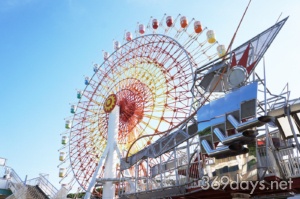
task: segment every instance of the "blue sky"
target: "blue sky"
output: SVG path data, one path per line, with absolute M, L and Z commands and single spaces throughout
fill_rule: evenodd
M 92 75 L 92 62 L 101 64 L 102 60 L 102 50 L 113 52 L 113 40 L 121 41 L 125 30 L 135 31 L 137 22 L 147 24 L 151 16 L 161 19 L 164 13 L 176 17 L 179 13 L 186 16 L 190 19 L 194 17 L 204 25 L 215 31 L 218 41 L 228 46 L 233 34 L 248 3 L 246 0 L 215 1 L 207 0 L 107 0 L 100 1 L 94 0 L 85 1 L 69 0 L 1 0 L 0 5 L 0 121 L 0 157 L 9 159 L 7 164 L 15 169 L 22 179 L 36 177 L 40 173 L 50 173 L 50 181 L 58 187 L 58 160 L 61 137 L 60 133 L 64 131 L 64 118 L 69 116 L 70 103 L 76 102 L 76 89 L 84 89 L 84 75 Z M 300 2 L 296 0 L 252 0 L 251 4 L 235 40 L 233 47 L 238 46 L 275 23 L 282 12 L 281 18 L 291 16 L 265 55 L 267 70 L 267 81 L 269 89 L 275 93 L 279 93 L 288 81 L 292 93 L 291 98 L 300 97 L 299 82 L 299 70 L 300 20 Z M 262 69 L 262 62 L 257 66 Z

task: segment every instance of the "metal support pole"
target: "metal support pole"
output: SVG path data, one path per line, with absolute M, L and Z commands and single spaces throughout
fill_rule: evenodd
M 130 187 L 130 193 L 136 192 L 135 191 L 135 185 L 132 181 L 132 177 L 127 168 L 125 171 L 124 169 L 124 175 L 126 179 L 126 177 L 131 179 L 129 181 Z M 118 155 L 118 156 L 120 160 L 122 156 L 120 151 L 118 147 L 116 145 L 116 151 Z
M 267 124 L 265 124 L 265 132 L 266 152 L 265 157 L 266 155 L 266 164 L 267 164 L 264 172 L 262 177 L 263 179 L 265 175 L 267 170 L 268 170 L 269 166 L 269 156 L 268 152 L 269 148 L 269 130 Z M 264 107 L 265 115 L 267 115 L 267 95 L 266 78 L 265 62 L 265 58 L 263 56 L 263 65 L 264 81 Z
M 300 152 L 300 146 L 297 135 L 296 135 L 294 127 L 291 119 L 290 111 L 290 107 L 289 104 L 286 108 L 286 113 L 291 129 L 291 130 L 293 134 L 293 136 L 295 140 L 296 146 L 299 152 Z
M 104 178 L 116 178 L 116 166 L 118 162 L 117 153 L 115 149 L 117 145 L 116 141 L 118 138 L 119 114 L 120 110 L 119 106 L 115 106 L 115 107 L 109 115 L 108 126 L 108 138 L 106 147 L 99 161 L 99 163 L 93 175 L 92 179 L 90 183 L 87 191 L 85 195 L 84 199 L 90 199 L 92 190 L 95 185 L 97 178 L 98 177 L 100 168 L 102 167 L 105 161 L 105 165 Z M 109 181 L 104 183 L 103 188 L 103 199 L 114 199 L 115 197 L 115 183 L 114 185 L 112 181 Z
M 163 182 L 162 169 L 162 155 L 160 155 L 160 159 L 159 157 L 160 161 L 159 169 L 160 175 L 160 188 L 163 188 Z
M 179 167 L 178 162 L 180 161 L 177 160 L 176 147 L 174 147 L 174 152 L 172 153 L 174 153 L 175 167 L 175 174 L 176 180 L 175 184 L 176 186 L 180 184 L 179 180 L 178 169 Z
M 146 157 L 148 158 L 144 161 L 147 161 L 147 186 L 146 191 L 149 191 L 149 176 L 150 178 L 149 171 L 149 157 Z
M 190 176 L 189 178 L 190 172 L 189 174 L 189 169 L 188 164 L 189 166 L 188 162 L 189 162 L 191 157 L 190 156 L 190 145 L 189 140 L 188 138 L 186 142 L 187 144 L 187 161 L 186 176 L 186 182 L 187 184 L 190 180 Z
M 262 177 L 263 179 L 269 167 L 269 157 L 268 150 L 271 149 L 272 149 L 272 154 L 275 160 L 279 170 L 280 174 L 283 178 L 285 178 L 284 173 L 281 168 L 280 163 L 276 154 L 275 149 L 273 145 L 273 141 L 271 144 L 269 138 L 270 133 L 269 132 L 269 128 L 266 122 L 265 127 L 266 133 L 266 161 L 267 163 L 264 174 L 263 175 Z M 264 107 L 265 115 L 267 115 L 267 94 L 266 77 L 265 63 L 265 59 L 263 56 L 263 62 L 264 80 Z
M 198 166 L 199 178 L 201 178 L 204 174 L 204 169 L 205 161 L 203 158 L 202 163 L 201 165 L 201 159 L 200 152 L 202 156 L 201 149 L 201 143 L 200 136 L 196 136 L 198 137 L 198 147 L 197 151 L 198 155 L 197 153 L 198 162 Z
M 138 161 L 135 166 L 135 194 L 138 190 Z
M 104 178 L 115 178 L 117 177 L 116 172 L 116 166 L 119 162 L 119 160 L 117 157 L 117 153 L 115 149 L 115 146 L 117 146 L 118 135 L 119 119 L 120 107 L 116 105 L 115 107 L 109 115 L 108 126 L 107 145 L 108 151 L 108 155 L 105 162 Z M 109 181 L 104 183 L 103 188 L 103 194 L 102 198 L 105 199 L 111 199 L 115 198 L 115 184 L 111 181 Z
M 84 199 L 90 199 L 92 190 L 95 185 L 98 174 L 99 176 L 99 171 L 100 169 L 103 165 L 105 159 L 106 159 L 108 152 L 108 148 L 105 148 L 105 149 L 100 159 L 97 167 L 93 175 L 90 183 L 85 195 Z

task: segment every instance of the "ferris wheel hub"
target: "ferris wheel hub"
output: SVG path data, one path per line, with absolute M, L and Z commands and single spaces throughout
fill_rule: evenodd
M 108 96 L 106 100 L 105 99 L 104 107 L 103 107 L 105 112 L 108 113 L 109 113 L 113 110 L 117 103 L 117 96 L 114 94 L 112 94 Z

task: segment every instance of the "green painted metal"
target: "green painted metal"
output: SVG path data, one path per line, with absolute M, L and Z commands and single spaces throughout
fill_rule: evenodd
M 12 194 L 11 190 L 7 189 L 0 189 L 0 196 L 3 195 L 8 196 Z

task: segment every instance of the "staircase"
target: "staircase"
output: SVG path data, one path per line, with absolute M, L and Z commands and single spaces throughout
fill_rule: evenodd
M 19 191 L 19 192 L 8 197 L 7 199 L 17 199 L 21 198 L 28 199 L 49 199 L 41 190 L 41 189 L 37 186 L 26 185 L 26 189 L 22 190 L 24 191 Z
M 66 188 L 62 187 L 61 190 L 57 190 L 48 180 L 46 176 L 48 176 L 40 174 L 39 178 L 35 178 L 27 181 L 28 182 L 23 182 L 17 174 L 12 168 L 6 167 L 6 179 L 8 183 L 8 188 L 12 193 L 13 194 L 6 198 L 9 199 L 65 199 L 68 191 Z
M 39 187 L 38 185 L 35 186 L 27 185 L 27 194 L 26 199 L 49 199 L 48 195 L 47 197 L 46 195 Z

